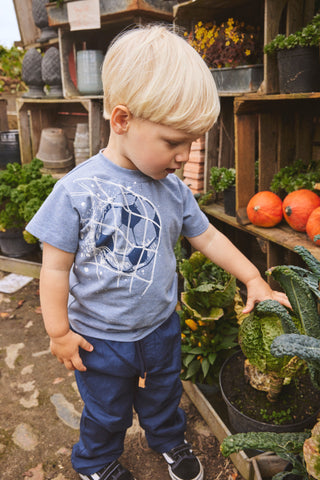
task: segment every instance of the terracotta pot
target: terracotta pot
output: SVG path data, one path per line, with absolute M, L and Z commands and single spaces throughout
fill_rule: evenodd
M 46 128 L 42 130 L 41 135 L 39 149 L 36 155 L 44 164 L 44 168 L 51 171 L 47 173 L 67 173 L 74 165 L 73 156 L 69 153 L 67 141 L 67 138 L 62 128 Z

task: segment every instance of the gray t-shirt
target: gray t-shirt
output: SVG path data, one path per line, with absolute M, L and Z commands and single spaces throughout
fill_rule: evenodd
M 123 168 L 109 161 L 101 152 L 74 169 L 59 181 L 40 209 L 27 226 L 27 230 L 42 241 L 67 252 L 75 253 L 75 260 L 70 276 L 69 319 L 72 328 L 78 333 L 108 340 L 135 341 L 145 337 L 163 323 L 175 309 L 177 301 L 177 280 L 174 247 L 181 234 L 190 237 L 198 236 L 208 228 L 208 219 L 199 208 L 189 188 L 175 174 L 169 174 L 164 180 L 154 180 L 138 171 Z

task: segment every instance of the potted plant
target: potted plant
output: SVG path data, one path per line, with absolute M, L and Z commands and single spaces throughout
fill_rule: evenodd
M 236 172 L 235 168 L 217 167 L 215 166 L 210 169 L 210 183 L 215 193 L 224 192 L 224 197 L 223 195 L 225 213 L 234 217 L 236 213 L 235 208 L 235 190 Z
M 275 267 L 267 273 L 280 283 L 287 295 L 292 306 L 292 311 L 288 310 L 277 302 L 269 300 L 262 302 L 256 307 L 255 312 L 244 319 L 239 329 L 239 341 L 242 350 L 250 365 L 245 371 L 251 385 L 262 390 L 268 390 L 269 399 L 275 401 L 271 406 L 276 404 L 282 406 L 283 400 L 287 402 L 281 414 L 283 418 L 281 431 L 291 431 L 307 427 L 317 414 L 319 408 L 320 388 L 320 362 L 313 359 L 311 351 L 318 355 L 318 350 L 314 351 L 314 342 L 320 345 L 320 328 L 319 315 L 317 309 L 317 300 L 320 296 L 318 288 L 320 277 L 320 264 L 304 247 L 296 247 L 296 250 L 308 264 L 312 268 L 312 272 L 295 266 L 281 266 Z M 303 403 L 302 397 L 298 401 L 305 411 L 305 420 L 301 421 L 300 425 L 294 424 L 289 428 L 289 420 L 296 417 L 293 411 L 293 401 L 289 397 L 289 386 L 292 395 L 296 395 L 296 389 L 304 385 L 303 397 L 308 397 L 308 403 Z M 248 431 L 257 429 L 266 431 L 271 430 L 267 424 L 261 426 L 252 421 L 246 429 L 236 431 Z M 230 408 L 238 413 L 241 409 L 234 404 L 230 405 L 230 397 L 226 395 Z M 272 373 L 270 380 L 260 373 Z M 312 379 L 308 379 L 304 372 L 309 372 Z M 225 375 L 224 367 L 219 375 Z M 311 409 L 311 401 L 316 400 Z M 222 378 L 222 390 L 225 389 Z M 285 363 L 278 364 L 279 359 Z M 312 342 L 311 348 L 306 347 Z M 240 421 L 236 424 L 239 428 Z M 237 387 L 233 386 L 234 392 Z
M 260 28 L 245 24 L 230 17 L 228 20 L 220 24 L 198 22 L 192 32 L 185 34 L 189 42 L 198 52 L 206 62 L 210 69 L 211 69 L 219 91 L 246 92 L 258 90 L 263 78 L 262 53 L 262 38 Z
M 283 34 L 278 34 L 269 44 L 265 45 L 264 52 L 269 55 L 277 55 L 278 68 L 279 74 L 279 85 L 280 93 L 310 92 L 319 90 L 319 77 L 320 71 L 319 52 L 320 30 L 320 13 L 318 13 L 304 28 L 287 36 Z
M 17 163 L 13 163 L 7 164 L 6 168 L 0 172 L 0 247 L 3 254 L 15 257 L 22 256 L 30 251 L 30 245 L 36 244 L 37 240 L 27 232 L 23 232 L 25 225 L 29 222 L 51 191 L 56 181 L 51 175 L 42 175 L 41 170 L 43 164 L 40 160 L 35 158 L 28 164 L 21 165 Z M 17 243 L 14 243 L 15 238 Z
M 282 197 L 283 197 L 295 190 L 304 189 L 315 191 L 316 184 L 320 182 L 320 168 L 319 161 L 312 160 L 305 164 L 300 158 L 293 162 L 293 163 L 282 168 L 274 175 L 270 186 L 270 190 Z
M 237 344 L 238 329 L 237 320 L 244 306 L 237 287 L 235 277 L 216 265 L 199 252 L 194 252 L 189 259 L 182 260 L 179 264 L 179 269 L 184 281 L 184 290 L 181 294 L 181 308 L 179 312 L 181 321 L 182 349 L 182 379 L 198 383 L 200 387 L 204 385 L 218 385 L 218 377 L 221 366 L 226 358 L 235 351 Z

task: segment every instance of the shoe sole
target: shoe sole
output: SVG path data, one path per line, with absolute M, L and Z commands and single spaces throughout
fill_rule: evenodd
M 192 479 L 190 480 L 203 480 L 204 476 L 204 472 L 202 464 L 199 461 L 200 467 L 200 471 L 198 475 Z M 180 478 L 182 477 L 177 477 L 171 470 L 170 466 L 168 466 L 169 474 L 172 480 L 184 480 Z

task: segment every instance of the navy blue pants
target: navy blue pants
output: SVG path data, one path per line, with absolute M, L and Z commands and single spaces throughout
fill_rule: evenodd
M 80 440 L 73 448 L 72 457 L 73 468 L 79 473 L 88 474 L 96 472 L 109 462 L 115 460 L 122 454 L 125 434 L 127 429 L 132 423 L 133 406 L 138 415 L 140 424 L 145 431 L 148 445 L 160 454 L 167 451 L 183 442 L 186 425 L 185 413 L 179 407 L 182 391 L 180 376 L 181 365 L 180 326 L 179 316 L 174 312 L 169 319 L 148 336 L 137 342 L 124 342 L 108 341 L 86 337 L 94 347 L 93 353 L 81 350 L 81 356 L 87 368 L 86 372 L 75 371 L 79 390 L 85 405 L 83 410 L 80 427 Z M 138 378 L 146 371 L 145 389 L 138 386 Z

